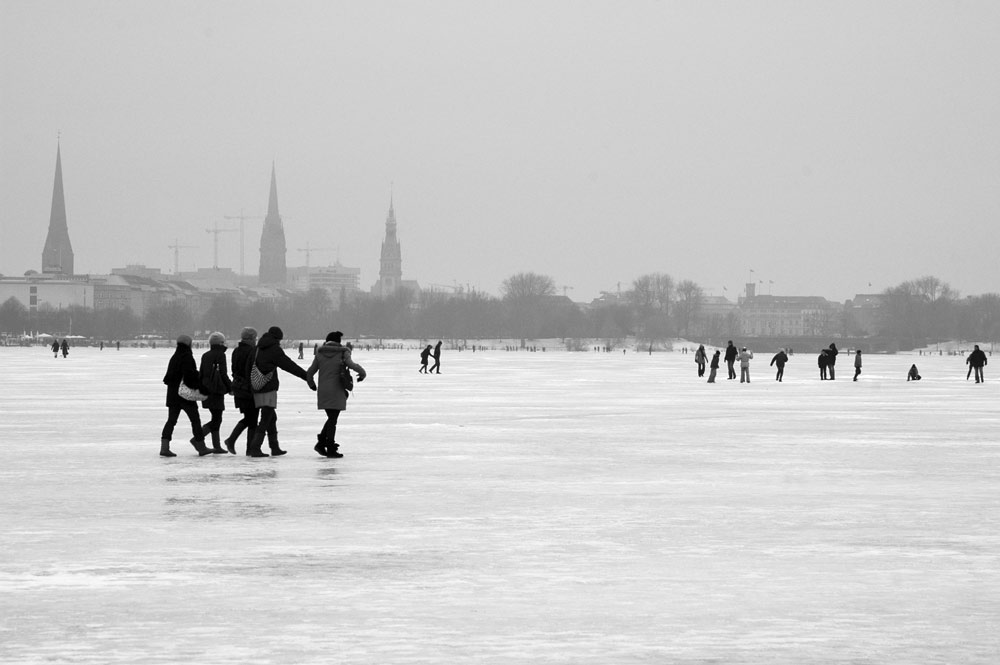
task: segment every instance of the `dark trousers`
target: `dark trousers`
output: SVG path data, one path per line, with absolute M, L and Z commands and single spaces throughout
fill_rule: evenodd
M 698 363 L 697 364 L 698 370 L 698 374 L 699 378 L 704 376 L 705 368 L 705 363 L 701 362 L 700 362 Z
M 831 364 L 831 365 L 828 366 L 829 378 L 831 380 L 835 380 L 835 366 Z
M 860 367 L 856 367 L 855 375 L 854 376 L 854 380 L 856 381 L 858 377 L 861 373 L 861 369 Z
M 736 373 L 734 367 L 734 361 L 727 360 L 728 374 L 728 379 L 736 379 Z
M 984 368 L 981 366 L 975 366 L 974 369 L 976 383 L 984 382 Z
M 782 381 L 784 369 L 784 365 L 778 365 L 777 368 L 776 381 Z
M 430 368 L 430 372 L 433 372 L 440 373 L 440 359 L 435 357 L 433 365 Z
M 276 410 L 271 407 L 261 407 L 259 410 L 260 419 L 255 432 L 252 435 L 248 443 L 248 450 L 259 449 L 263 443 L 264 438 L 266 434 L 270 446 L 274 448 L 278 446 L 276 424 Z
M 211 419 L 204 426 L 202 431 L 206 433 L 213 432 L 218 433 L 221 426 L 223 414 L 223 409 L 209 409 Z
M 717 368 L 715 367 L 711 367 L 708 382 L 710 383 L 714 383 L 716 378 Z
M 186 413 L 191 423 L 193 436 L 197 440 L 203 440 L 200 416 L 197 403 L 185 400 L 179 405 L 168 407 L 168 418 L 162 430 L 161 437 L 163 439 L 171 440 L 174 428 L 182 411 Z
M 328 443 L 336 443 L 336 436 L 337 424 L 341 410 L 335 409 L 325 409 L 327 419 L 319 435 Z
M 243 417 L 236 425 L 227 440 L 233 443 L 240 437 L 245 429 L 248 433 L 248 439 L 252 439 L 256 429 L 259 415 L 258 409 L 251 406 L 249 407 L 240 407 L 240 411 Z

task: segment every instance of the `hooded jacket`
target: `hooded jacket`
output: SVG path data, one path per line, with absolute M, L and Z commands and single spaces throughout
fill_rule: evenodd
M 202 403 L 205 408 L 211 410 L 225 410 L 225 397 L 232 389 L 232 385 L 228 375 L 228 370 L 225 344 L 214 344 L 202 356 L 199 370 L 201 389 L 209 397 Z M 218 366 L 220 375 L 225 392 L 221 393 L 213 392 L 210 387 L 212 374 L 216 365 Z
M 309 381 L 318 373 L 319 379 L 317 390 L 317 408 L 321 410 L 329 409 L 340 410 L 346 410 L 348 394 L 340 380 L 340 368 L 342 363 L 346 364 L 349 369 L 357 373 L 359 382 L 366 377 L 366 373 L 362 366 L 352 361 L 350 349 L 336 342 L 331 341 L 323 344 L 317 351 L 310 367 L 306 374 Z
M 306 371 L 285 354 L 280 345 L 280 341 L 268 331 L 260 337 L 254 354 L 250 354 L 250 362 L 256 362 L 257 369 L 264 374 L 274 371 L 272 378 L 261 389 L 255 392 L 261 393 L 278 391 L 280 383 L 276 369 L 279 368 L 302 379 L 306 379 Z M 250 373 L 248 368 L 247 373 L 248 378 Z

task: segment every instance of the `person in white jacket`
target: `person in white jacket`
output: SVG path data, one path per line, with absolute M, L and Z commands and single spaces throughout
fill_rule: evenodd
M 752 351 L 748 351 L 747 347 L 742 347 L 738 357 L 740 362 L 741 374 L 740 383 L 750 383 L 749 362 L 753 357 Z

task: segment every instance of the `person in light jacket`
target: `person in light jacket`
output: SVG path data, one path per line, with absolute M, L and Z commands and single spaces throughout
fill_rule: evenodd
M 162 430 L 161 437 L 160 457 L 175 457 L 169 446 L 181 410 L 187 415 L 191 424 L 193 436 L 190 441 L 201 457 L 213 452 L 205 446 L 197 403 L 180 397 L 178 391 L 181 383 L 193 390 L 200 390 L 201 386 L 198 372 L 191 348 L 192 340 L 189 335 L 183 334 L 177 338 L 176 349 L 168 364 L 167 370 L 162 381 L 167 386 L 166 405 L 168 409 L 168 418 Z
M 704 375 L 706 365 L 708 361 L 707 354 L 703 344 L 699 346 L 695 354 L 695 360 L 698 370 L 698 377 L 703 377 Z
M 252 440 L 248 445 L 248 455 L 252 457 L 268 457 L 260 448 L 268 429 L 274 428 L 276 433 L 276 422 L 277 394 L 279 387 L 278 368 L 306 381 L 306 370 L 285 354 L 281 347 L 280 343 L 283 338 L 283 331 L 278 326 L 272 326 L 259 340 L 251 361 L 251 370 L 254 364 L 260 373 L 272 376 L 262 388 L 254 392 L 255 406 L 260 409 L 260 421 Z M 287 451 L 281 449 L 276 437 L 269 440 L 271 456 L 285 455 Z
M 750 383 L 749 363 L 753 356 L 753 351 L 748 351 L 746 347 L 742 347 L 738 357 L 739 357 L 741 372 L 741 376 L 740 383 Z
M 311 389 L 317 391 L 317 408 L 326 412 L 327 419 L 322 429 L 317 436 L 317 443 L 314 448 L 320 455 L 331 458 L 340 458 L 344 456 L 339 452 L 339 445 L 336 441 L 336 432 L 340 413 L 346 409 L 349 393 L 341 381 L 341 366 L 343 365 L 357 373 L 357 382 L 362 382 L 366 377 L 366 372 L 363 367 L 352 360 L 351 349 L 341 345 L 342 335 L 341 331 L 334 331 L 327 334 L 325 343 L 318 349 L 313 362 L 307 372 L 307 380 Z M 313 377 L 318 374 L 319 381 L 318 387 Z

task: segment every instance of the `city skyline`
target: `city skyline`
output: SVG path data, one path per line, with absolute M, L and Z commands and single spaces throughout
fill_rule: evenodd
M 966 295 L 1000 290 L 995 267 L 974 250 L 1000 243 L 998 170 L 1000 87 L 995 75 L 1000 8 L 988 3 L 808 6 L 771 2 L 724 8 L 703 3 L 575 4 L 571 3 L 478 5 L 439 1 L 418 7 L 313 3 L 244 5 L 226 2 L 131 5 L 100 2 L 41 5 L 0 1 L 0 177 L 0 271 L 11 276 L 37 269 L 51 203 L 54 147 L 61 146 L 68 223 L 78 273 L 100 273 L 131 262 L 169 269 L 175 240 L 198 248 L 181 255 L 181 269 L 212 265 L 213 240 L 204 230 L 246 214 L 247 266 L 257 265 L 256 246 L 272 162 L 280 173 L 289 265 L 303 263 L 297 250 L 335 232 L 340 262 L 360 267 L 362 288 L 377 280 L 386 209 L 393 189 L 406 278 L 429 284 L 464 284 L 496 294 L 503 279 L 522 270 L 547 274 L 574 300 L 585 301 L 652 271 L 696 281 L 710 294 L 736 297 L 754 268 L 755 281 L 776 294 L 821 295 L 837 301 L 927 274 L 938 276 Z M 230 236 L 220 244 L 219 265 L 239 268 L 238 243 Z M 317 252 L 314 265 L 339 258 Z

